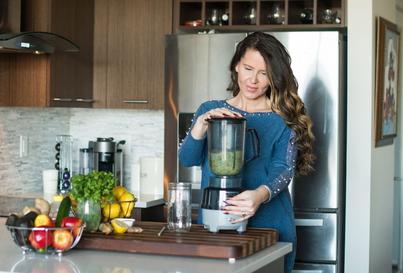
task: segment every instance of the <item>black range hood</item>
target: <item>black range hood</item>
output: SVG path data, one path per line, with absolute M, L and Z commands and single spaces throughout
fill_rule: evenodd
M 19 33 L 8 33 L 0 34 L 0 52 L 19 53 L 31 53 L 40 54 L 44 53 L 65 52 L 79 52 L 79 47 L 71 41 L 57 34 L 46 32 L 23 32 Z
M 68 39 L 57 34 L 48 32 L 20 32 L 21 16 L 21 0 L 0 0 L 0 53 L 32 53 L 36 54 L 60 52 L 79 52 L 79 47 L 74 43 Z

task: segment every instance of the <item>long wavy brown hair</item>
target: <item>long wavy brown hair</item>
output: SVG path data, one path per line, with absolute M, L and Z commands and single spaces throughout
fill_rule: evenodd
M 297 174 L 305 175 L 312 171 L 315 158 L 313 151 L 314 136 L 312 130 L 312 122 L 305 109 L 304 104 L 298 94 L 298 84 L 291 68 L 291 59 L 285 47 L 273 36 L 262 32 L 254 32 L 241 41 L 236 47 L 236 51 L 230 64 L 231 76 L 231 82 L 227 90 L 232 91 L 234 97 L 239 93 L 238 76 L 235 68 L 248 49 L 256 50 L 261 54 L 265 61 L 267 68 L 267 73 L 269 80 L 269 86 L 265 94 L 269 99 L 271 104 L 272 110 L 282 116 L 286 123 L 295 133 L 294 139 L 298 152 L 296 164 L 296 170 Z

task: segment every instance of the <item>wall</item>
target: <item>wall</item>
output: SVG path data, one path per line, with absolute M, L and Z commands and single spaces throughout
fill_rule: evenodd
M 75 143 L 73 172 L 78 169 L 78 148 L 87 147 L 89 140 L 94 140 L 98 137 L 112 137 L 116 140 L 126 140 L 126 144 L 122 147 L 124 152 L 125 182 L 129 182 L 131 178 L 131 165 L 138 162 L 139 158 L 143 156 L 163 156 L 163 112 L 146 110 L 119 110 L 63 108 L 0 108 L 0 194 L 15 195 L 28 194 L 42 191 L 41 173 L 42 169 L 54 168 L 55 144 L 57 134 L 69 134 L 73 136 Z M 29 136 L 29 152 L 27 157 L 19 158 L 19 135 Z
M 351 273 L 384 272 L 391 272 L 392 262 L 392 256 L 393 190 L 394 162 L 394 145 L 375 148 L 374 144 L 375 124 L 374 80 L 375 66 L 375 16 L 379 15 L 395 23 L 395 0 L 355 0 L 347 1 L 348 19 L 348 100 L 347 141 L 347 170 L 346 203 L 346 239 L 345 272 Z
M 402 209 L 403 204 L 402 200 L 403 192 L 402 182 L 403 176 L 403 139 L 402 135 L 403 125 L 403 113 L 402 109 L 403 97 L 403 91 L 402 72 L 400 72 L 400 76 L 399 80 L 400 84 L 400 92 L 399 96 L 398 101 L 400 105 L 399 110 L 398 131 L 398 135 L 396 139 L 395 150 L 395 180 L 394 197 L 395 195 L 394 204 L 394 248 L 393 263 L 399 266 L 400 270 L 403 270 L 403 246 L 402 242 L 403 234 L 403 225 L 401 224 L 403 220 L 402 214 L 403 208 Z M 399 0 L 401 1 L 397 1 L 396 10 L 396 22 L 399 27 L 402 34 L 403 26 L 403 0 Z M 403 58 L 403 54 L 400 54 L 400 58 L 401 70 L 402 71 Z M 401 46 L 403 43 L 403 35 L 401 35 Z
M 370 205 L 371 159 L 372 121 L 371 117 L 373 112 L 372 107 L 373 102 L 372 89 L 372 79 L 373 59 L 368 57 L 373 55 L 373 31 L 372 2 L 365 0 L 347 1 L 348 33 L 348 53 L 347 64 L 348 70 L 347 87 L 348 91 L 347 98 L 347 145 L 346 188 L 346 223 L 345 246 L 345 273 L 360 273 L 369 272 L 369 261 Z

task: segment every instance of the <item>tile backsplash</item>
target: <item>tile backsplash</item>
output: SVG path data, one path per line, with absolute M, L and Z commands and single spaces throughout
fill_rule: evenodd
M 5 107 L 0 109 L 0 195 L 15 195 L 42 191 L 42 182 L 41 173 L 43 169 L 54 169 L 56 136 L 63 134 L 73 135 L 74 143 L 74 154 L 73 173 L 78 171 L 78 148 L 88 147 L 88 140 L 94 140 L 98 137 L 113 137 L 116 141 L 125 140 L 126 144 L 122 146 L 124 154 L 124 181 L 130 181 L 132 164 L 138 163 L 140 156 L 163 156 L 164 146 L 164 122 L 163 111 L 141 110 L 125 110 L 70 108 L 11 108 Z M 20 157 L 20 136 L 28 137 L 28 156 Z

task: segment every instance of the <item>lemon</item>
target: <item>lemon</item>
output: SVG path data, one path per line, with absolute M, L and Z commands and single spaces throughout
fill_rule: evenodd
M 131 193 L 127 191 L 123 193 L 118 200 L 122 202 L 125 201 L 134 201 L 135 199 L 134 195 Z
M 114 233 L 121 234 L 126 232 L 129 227 L 126 223 L 123 222 L 116 219 L 113 219 L 111 222 L 112 226 L 114 230 Z
M 131 213 L 134 207 L 134 201 L 130 201 L 132 202 L 122 202 L 120 206 L 121 206 L 121 212 L 120 216 L 123 217 L 130 217 L 131 215 Z
M 119 200 L 121 208 L 121 212 L 120 217 L 130 217 L 132 211 L 134 207 L 135 201 L 134 203 L 135 198 L 133 194 L 129 192 L 126 191 L 120 198 Z
M 119 200 L 122 195 L 126 192 L 127 192 L 127 189 L 125 187 L 121 186 L 118 186 L 114 187 L 112 191 L 113 195 L 116 200 Z
M 103 207 L 102 212 L 104 219 L 113 219 L 119 217 L 119 216 L 121 209 L 120 205 L 117 203 L 109 203 Z

